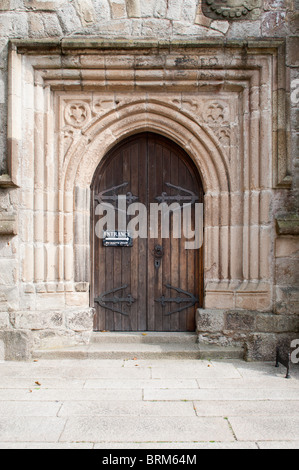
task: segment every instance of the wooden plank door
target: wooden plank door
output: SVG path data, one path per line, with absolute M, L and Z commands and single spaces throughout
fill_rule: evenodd
M 153 237 L 150 215 L 151 204 L 177 202 L 181 205 L 189 200 L 203 202 L 203 190 L 195 168 L 189 157 L 177 145 L 165 138 L 151 133 L 146 133 L 133 136 L 120 144 L 110 152 L 95 174 L 92 190 L 93 285 L 91 303 L 96 309 L 95 330 L 124 331 L 195 331 L 195 310 L 202 302 L 203 283 L 202 268 L 202 250 L 185 250 L 185 238 L 173 238 L 173 220 L 175 216 L 170 214 L 169 238 L 162 238 L 160 218 L 157 236 Z M 126 199 L 127 207 L 134 202 L 142 203 L 147 209 L 148 238 L 135 238 L 131 247 L 103 247 L 103 241 L 95 236 L 95 226 L 100 217 L 94 215 L 99 201 L 115 205 L 117 197 L 121 195 Z M 194 224 L 194 208 L 192 218 Z

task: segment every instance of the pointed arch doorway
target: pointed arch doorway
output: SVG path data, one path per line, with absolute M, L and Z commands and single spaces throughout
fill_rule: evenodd
M 92 193 L 91 201 L 92 267 L 91 305 L 96 309 L 94 331 L 145 331 L 190 332 L 195 331 L 195 313 L 197 308 L 203 306 L 203 248 L 195 249 L 186 249 L 186 240 L 183 228 L 183 220 L 180 221 L 182 234 L 181 238 L 175 238 L 175 212 L 170 212 L 169 225 L 169 237 L 162 238 L 160 217 L 158 233 L 153 230 L 150 216 L 152 204 L 189 204 L 192 222 L 190 228 L 194 230 L 195 202 L 203 203 L 203 187 L 198 171 L 193 162 L 186 152 L 171 140 L 156 134 L 148 132 L 132 136 L 116 145 L 106 156 L 96 170 L 91 187 Z M 103 239 L 98 236 L 97 224 L 105 212 L 97 210 L 99 204 L 117 205 L 118 196 L 122 196 L 129 213 L 131 205 L 137 202 L 143 204 L 147 211 L 146 234 L 133 240 L 126 238 L 132 234 L 118 229 L 117 221 L 120 210 L 116 211 L 116 225 L 114 231 L 106 233 Z M 129 246 L 118 246 L 126 243 Z M 133 218 L 128 216 L 127 222 Z

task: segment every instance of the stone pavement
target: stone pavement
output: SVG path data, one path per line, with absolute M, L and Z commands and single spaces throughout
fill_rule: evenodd
M 238 449 L 299 448 L 299 367 L 293 366 L 291 379 L 285 379 L 285 368 L 276 369 L 273 363 L 247 363 L 240 360 L 207 361 L 193 360 L 154 360 L 148 361 L 132 358 L 132 360 L 79 360 L 45 361 L 25 363 L 0 362 L 0 449 L 21 448 L 155 449 Z

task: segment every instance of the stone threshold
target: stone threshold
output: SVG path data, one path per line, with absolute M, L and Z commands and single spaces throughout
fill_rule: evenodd
M 112 359 L 131 360 L 135 358 L 140 360 L 165 359 L 177 360 L 192 359 L 203 359 L 207 360 L 218 359 L 244 359 L 244 352 L 243 348 L 202 343 L 197 343 L 197 334 L 179 333 L 111 333 L 94 333 L 91 338 L 90 344 L 53 350 L 49 349 L 41 349 L 33 351 L 33 359 L 57 360 L 68 359 Z

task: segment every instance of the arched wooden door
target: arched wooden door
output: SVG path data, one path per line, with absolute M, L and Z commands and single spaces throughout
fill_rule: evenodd
M 151 204 L 163 203 L 172 204 L 176 202 L 181 206 L 188 203 L 191 207 L 192 221 L 194 225 L 195 202 L 203 203 L 203 190 L 199 175 L 189 156 L 173 142 L 161 136 L 150 133 L 142 133 L 129 138 L 117 145 L 106 157 L 97 169 L 92 186 L 92 277 L 91 304 L 96 310 L 95 323 L 94 327 L 96 331 L 195 331 L 195 311 L 203 303 L 203 249 L 185 249 L 186 238 L 173 238 L 174 214 L 170 217 L 170 236 L 162 239 L 160 231 L 155 234 L 150 215 Z M 94 234 L 101 216 L 95 215 L 99 204 L 107 203 L 116 206 L 116 198 L 121 195 L 124 197 L 127 208 L 137 202 L 143 204 L 147 210 L 147 238 L 135 238 L 132 246 L 117 246 L 117 237 L 126 233 L 117 233 L 117 224 L 114 232 L 106 234 L 105 242 L 110 240 L 112 246 L 104 246 L 104 240 Z

